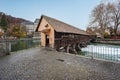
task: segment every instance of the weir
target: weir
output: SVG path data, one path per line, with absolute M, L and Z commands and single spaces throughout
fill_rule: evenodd
M 103 44 L 93 44 L 89 45 L 87 47 L 83 48 L 82 49 L 82 53 L 84 56 L 96 58 L 108 60 L 115 61 L 119 61 L 120 63 L 120 46 L 119 45 L 115 45 Z

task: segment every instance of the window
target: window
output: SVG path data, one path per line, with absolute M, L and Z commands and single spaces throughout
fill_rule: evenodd
M 46 24 L 45 27 L 48 27 L 48 24 Z

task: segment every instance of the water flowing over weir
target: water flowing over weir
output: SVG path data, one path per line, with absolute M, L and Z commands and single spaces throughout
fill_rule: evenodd
M 87 47 L 83 48 L 82 49 L 82 55 L 89 57 L 103 59 L 107 60 L 116 61 L 120 62 L 120 46 L 119 45 L 115 45 L 101 44 L 93 44 L 89 45 Z

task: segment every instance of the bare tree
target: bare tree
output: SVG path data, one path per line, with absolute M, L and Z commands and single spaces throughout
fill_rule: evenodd
M 105 4 L 103 3 L 99 4 L 97 7 L 96 6 L 92 12 L 92 17 L 91 15 L 92 19 L 92 22 L 89 24 L 96 25 L 98 28 L 99 26 L 99 31 L 101 32 L 98 32 L 102 35 L 103 35 L 105 28 L 108 27 L 109 22 L 109 18 L 107 9 Z
M 120 2 L 119 0 L 116 4 L 112 2 L 113 3 L 107 2 L 109 3 L 101 3 L 93 9 L 92 13 L 91 18 L 92 19 L 89 25 L 90 28 L 90 26 L 93 27 L 93 26 L 96 27 L 94 26 L 99 27 L 98 29 L 100 30 L 98 30 L 101 35 L 103 36 L 104 32 L 106 28 L 110 27 L 114 29 L 114 34 L 117 35 L 117 31 L 120 24 Z
M 95 27 L 87 27 L 86 32 L 88 32 L 90 34 L 95 34 Z
M 114 30 L 114 34 L 117 35 L 117 31 L 120 24 L 120 0 L 119 2 L 113 5 L 112 13 L 112 17 L 110 18 L 112 18 L 112 22 Z

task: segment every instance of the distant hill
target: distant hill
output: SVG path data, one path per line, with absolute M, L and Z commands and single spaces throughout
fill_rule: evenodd
M 8 15 L 2 12 L 0 12 L 0 20 L 1 22 L 1 18 L 3 14 L 5 14 L 7 19 L 8 24 L 21 24 L 23 22 L 32 22 L 27 20 L 26 20 L 22 18 L 17 18 L 10 15 Z

